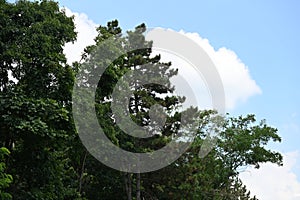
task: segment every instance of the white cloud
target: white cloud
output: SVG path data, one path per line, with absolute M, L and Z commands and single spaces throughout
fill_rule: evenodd
M 212 47 L 208 40 L 203 38 L 196 33 L 187 33 L 181 30 L 180 32 L 193 40 L 203 48 L 211 58 L 215 64 L 218 70 L 224 86 L 226 101 L 226 109 L 234 109 L 239 103 L 244 102 L 250 97 L 261 93 L 261 89 L 251 77 L 248 68 L 238 57 L 236 53 L 224 47 L 216 50 Z M 67 16 L 75 15 L 75 20 L 76 30 L 78 34 L 77 40 L 74 44 L 70 43 L 66 44 L 64 51 L 67 57 L 69 63 L 80 60 L 81 55 L 84 49 L 88 45 L 93 44 L 93 40 L 97 34 L 96 28 L 97 24 L 90 20 L 86 14 L 73 12 L 67 8 L 65 8 Z M 210 97 L 204 82 L 196 78 L 188 78 L 193 85 L 197 101 L 200 99 L 202 108 L 213 108 L 207 104 L 211 104 Z M 192 72 L 187 76 L 192 77 L 196 74 Z M 168 56 L 167 58 L 173 61 L 172 57 Z
M 251 168 L 247 171 L 243 172 L 240 176 L 243 182 L 251 192 L 253 196 L 255 194 L 259 199 L 264 200 L 300 200 L 300 183 L 297 179 L 297 175 L 293 171 L 299 171 L 299 166 L 296 161 L 300 158 L 299 152 L 291 152 L 284 154 L 283 160 L 284 164 L 281 168 L 276 165 L 268 163 L 262 165 L 260 169 L 255 169 Z
M 214 63 L 219 73 L 222 80 L 225 92 L 226 102 L 226 108 L 231 109 L 235 108 L 239 103 L 243 103 L 250 97 L 262 93 L 261 89 L 251 77 L 248 67 L 239 59 L 235 52 L 227 48 L 223 47 L 217 50 L 214 49 L 209 42 L 208 39 L 203 38 L 197 33 L 188 33 L 181 30 L 180 32 L 188 37 L 194 41 L 203 48 L 210 57 Z
M 97 35 L 96 27 L 99 26 L 91 20 L 90 20 L 86 14 L 73 12 L 69 9 L 68 8 L 64 8 L 67 16 L 73 16 L 74 14 L 74 22 L 76 27 L 77 37 L 77 41 L 75 41 L 73 45 L 73 43 L 67 43 L 64 48 L 64 52 L 66 55 L 69 64 L 70 64 L 75 61 L 79 61 L 85 47 L 94 43 L 94 39 Z

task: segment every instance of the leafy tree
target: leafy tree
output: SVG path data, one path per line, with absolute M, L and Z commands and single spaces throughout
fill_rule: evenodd
M 159 171 L 144 175 L 147 181 L 144 186 L 148 194 L 151 194 L 154 199 L 222 199 L 256 199 L 256 197 L 251 197 L 250 193 L 242 183 L 238 176 L 241 169 L 250 165 L 254 165 L 258 168 L 260 163 L 271 162 L 282 166 L 282 156 L 277 152 L 267 150 L 265 146 L 269 140 L 278 141 L 282 139 L 276 134 L 277 130 L 269 126 L 263 121 L 257 124 L 254 115 L 248 115 L 244 117 L 225 117 L 224 121 L 219 128 L 219 136 L 217 136 L 217 143 L 214 149 L 204 158 L 199 157 L 199 152 L 208 131 L 210 124 L 214 122 L 215 112 L 211 111 L 202 111 L 200 114 L 200 126 L 198 134 L 190 149 L 181 157 L 171 165 Z
M 256 125 L 254 115 L 249 115 L 245 117 L 224 117 L 221 124 L 217 124 L 217 128 L 220 134 L 216 139 L 217 143 L 215 148 L 204 158 L 199 157 L 199 152 L 204 140 L 208 135 L 210 127 L 216 126 L 214 118 L 220 118 L 215 111 L 196 111 L 195 119 L 199 119 L 199 128 L 194 142 L 190 149 L 180 158 L 168 167 L 155 172 L 145 174 L 122 174 L 107 168 L 100 164 L 93 164 L 93 168 L 88 165 L 98 161 L 86 162 L 86 173 L 92 177 L 83 189 L 90 198 L 104 197 L 108 199 L 120 199 L 119 193 L 114 193 L 112 187 L 122 189 L 127 195 L 127 199 L 140 199 L 141 197 L 150 199 L 256 199 L 255 197 L 251 198 L 249 193 L 238 177 L 240 167 L 251 165 L 259 166 L 259 163 L 272 162 L 281 165 L 282 158 L 279 153 L 264 149 L 269 140 L 280 141 L 280 137 L 276 134 L 277 130 L 266 125 L 264 121 Z M 143 33 L 145 29 L 144 23 L 137 27 L 135 31 L 127 32 L 127 36 L 121 35 L 121 29 L 116 21 L 112 21 L 105 26 L 101 26 L 97 29 L 99 33 L 95 40 L 96 44 L 87 48 L 84 55 L 85 60 L 80 66 L 86 73 L 87 80 L 81 82 L 88 87 L 90 81 L 99 80 L 96 96 L 96 109 L 99 119 L 99 123 L 109 138 L 117 145 L 124 149 L 134 152 L 144 152 L 162 147 L 169 141 L 169 137 L 178 130 L 181 112 L 176 112 L 176 107 L 185 99 L 177 96 L 164 96 L 160 94 L 172 93 L 174 88 L 166 89 L 154 84 L 143 85 L 135 81 L 126 86 L 134 90 L 129 102 L 129 108 L 132 120 L 141 127 L 151 123 L 149 110 L 151 106 L 157 103 L 164 106 L 168 112 L 172 111 L 176 114 L 167 116 L 166 124 L 160 136 L 149 139 L 136 139 L 123 133 L 118 126 L 118 119 L 111 109 L 112 91 L 121 77 L 130 70 L 140 70 L 146 73 L 151 73 L 151 70 L 155 70 L 169 78 L 176 75 L 176 70 L 168 71 L 171 63 L 159 63 L 160 57 L 150 57 L 152 43 L 144 41 Z M 97 59 L 97 54 L 106 52 L 115 53 L 119 48 L 129 49 L 139 45 L 145 47 L 135 51 L 127 52 L 114 61 L 105 61 Z M 121 44 L 114 43 L 97 52 L 97 46 L 112 35 L 120 38 Z M 93 75 L 91 67 L 111 64 L 103 74 L 101 78 Z M 104 190 L 94 190 L 87 186 L 92 184 Z M 124 175 L 124 186 L 121 180 Z
M 10 194 L 6 192 L 5 191 L 6 188 L 10 186 L 8 185 L 11 184 L 12 180 L 12 176 L 6 173 L 5 172 L 5 160 L 4 156 L 10 155 L 9 154 L 10 152 L 5 147 L 1 147 L 0 150 L 0 199 L 10 199 L 12 198 L 11 194 Z
M 121 29 L 118 25 L 118 21 L 111 21 L 106 26 L 101 26 L 97 29 L 99 33 L 95 40 L 96 45 L 87 47 L 84 56 L 84 62 L 78 67 L 86 74 L 79 84 L 89 86 L 94 79 L 100 79 L 96 94 L 96 111 L 99 117 L 99 122 L 106 133 L 114 143 L 124 149 L 134 152 L 146 152 L 163 146 L 168 140 L 167 138 L 171 136 L 177 128 L 174 124 L 179 121 L 178 116 L 178 111 L 174 114 L 166 116 L 166 128 L 159 135 L 155 133 L 150 133 L 153 139 L 136 139 L 123 133 L 117 124 L 124 119 L 118 117 L 122 116 L 122 112 L 118 115 L 111 110 L 111 102 L 113 90 L 119 79 L 127 72 L 138 70 L 144 72 L 136 77 L 129 77 L 135 80 L 126 85 L 132 93 L 128 100 L 129 104 L 129 110 L 131 119 L 139 126 L 145 126 L 151 123 L 149 110 L 153 106 L 159 104 L 168 113 L 172 113 L 178 105 L 184 99 L 174 95 L 163 96 L 162 94 L 172 93 L 174 88 L 170 86 L 169 78 L 177 74 L 177 70 L 170 68 L 171 63 L 160 63 L 160 55 L 151 57 L 152 48 L 151 50 L 152 42 L 146 42 L 143 34 L 146 30 L 145 24 L 138 25 L 134 31 L 128 31 L 126 36 L 121 36 Z M 125 184 L 125 189 L 127 193 L 128 199 L 132 199 L 132 191 L 135 189 L 136 199 L 141 199 L 141 176 L 138 172 L 135 176 L 132 174 L 128 173 L 124 174 Z M 98 54 L 102 54 L 114 52 L 117 48 L 125 49 L 137 49 L 135 50 L 126 52 L 119 58 L 114 61 L 104 61 L 98 58 Z M 143 74 L 152 74 L 167 78 L 166 86 L 162 86 L 154 83 L 142 84 L 141 82 Z M 107 47 L 98 49 L 104 40 L 114 36 L 120 38 L 120 42 Z M 101 77 L 95 77 L 93 66 L 104 67 L 111 62 L 112 63 L 106 70 Z M 121 98 L 120 104 L 124 104 L 124 98 Z M 135 186 L 132 182 L 136 182 Z
M 70 148 L 70 141 L 74 140 L 75 136 L 71 118 L 70 106 L 71 102 L 71 91 L 74 78 L 74 72 L 71 66 L 67 66 L 63 48 L 64 44 L 75 40 L 74 24 L 72 18 L 66 17 L 65 13 L 55 2 L 46 0 L 33 2 L 23 0 L 11 3 L 1 0 L 0 5 L 0 85 L 0 96 L 1 100 L 0 107 L 0 128 L 1 132 L 0 143 L 11 152 L 10 159 L 6 161 L 7 171 L 13 176 L 14 181 L 8 189 L 15 199 L 63 199 L 67 197 L 72 198 L 76 195 L 76 187 L 73 180 L 75 173 L 69 164 L 68 152 Z
M 123 35 L 117 21 L 111 21 L 105 26 L 101 26 L 97 29 L 99 34 L 95 39 L 96 44 L 86 48 L 81 63 L 74 63 L 72 67 L 67 64 L 63 49 L 64 43 L 75 41 L 75 36 L 73 18 L 67 17 L 55 2 L 47 0 L 33 2 L 22 0 L 12 3 L 0 0 L 0 144 L 4 147 L 0 149 L 0 194 L 2 199 L 140 199 L 253 199 L 238 177 L 241 167 L 251 165 L 258 167 L 260 163 L 269 162 L 282 164 L 281 154 L 266 149 L 265 145 L 271 140 L 280 141 L 275 129 L 263 122 L 256 124 L 254 114 L 243 117 L 224 117 L 221 124 L 214 125 L 215 111 L 201 111 L 191 108 L 183 112 L 176 110 L 185 99 L 175 95 L 169 81 L 165 82 L 168 87 L 163 87 L 158 84 L 141 84 L 141 76 L 134 81 L 122 86 L 129 88 L 132 93 L 128 100 L 130 117 L 137 125 L 145 127 L 155 121 L 151 117 L 151 107 L 160 104 L 167 114 L 156 121 L 166 121 L 159 134 L 153 130 L 150 139 L 137 139 L 124 133 L 116 122 L 117 117 L 111 108 L 112 92 L 121 77 L 133 70 L 143 71 L 140 75 L 155 73 L 161 76 L 165 76 L 167 80 L 176 75 L 177 71 L 171 68 L 171 63 L 161 63 L 159 55 L 152 57 L 152 42 L 145 41 L 144 33 L 146 29 L 144 23 Z M 95 97 L 95 105 L 99 123 L 113 143 L 124 149 L 134 152 L 150 152 L 163 146 L 169 142 L 172 135 L 176 135 L 180 126 L 179 120 L 184 112 L 194 112 L 193 118 L 199 120 L 199 127 L 195 140 L 191 147 L 183 156 L 167 167 L 154 172 L 142 174 L 123 173 L 105 166 L 91 156 L 81 143 L 74 127 L 71 108 L 72 104 L 72 91 L 75 75 L 85 68 L 87 74 L 92 71 L 91 66 L 105 66 L 109 64 L 98 84 Z M 205 158 L 199 157 L 199 151 L 211 126 L 216 127 L 220 134 L 216 139 L 216 146 Z M 121 47 L 126 52 L 114 61 L 97 59 L 97 47 L 112 36 L 119 37 L 119 43 L 112 43 L 102 51 L 114 56 Z M 99 80 L 98 74 L 88 74 L 91 81 Z M 88 87 L 88 81 L 80 83 Z M 138 50 L 126 51 L 133 48 Z M 186 141 L 178 141 L 179 144 Z

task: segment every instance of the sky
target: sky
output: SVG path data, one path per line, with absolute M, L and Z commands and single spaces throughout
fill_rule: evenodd
M 70 62 L 78 59 L 84 47 L 92 42 L 96 34 L 95 27 L 99 25 L 105 25 L 109 20 L 118 19 L 123 30 L 132 29 L 141 23 L 145 23 L 149 27 L 161 27 L 171 29 L 187 36 L 199 44 L 208 54 L 215 63 L 223 82 L 226 98 L 226 109 L 232 115 L 236 116 L 254 113 L 258 120 L 265 119 L 269 125 L 278 128 L 278 133 L 282 138 L 282 142 L 278 144 L 271 143 L 268 147 L 281 152 L 284 156 L 284 166 L 280 167 L 270 164 L 263 164 L 259 170 L 249 168 L 241 173 L 241 178 L 253 194 L 263 200 L 300 200 L 300 91 L 298 87 L 300 83 L 300 36 L 300 1 L 294 0 L 245 0 L 241 1 L 223 0 L 202 1 L 198 0 L 175 1 L 165 0 L 139 1 L 133 0 L 125 1 L 59 0 L 60 6 L 65 8 L 68 15 L 75 15 L 75 21 L 78 33 L 78 39 L 76 44 L 66 44 L 65 51 Z

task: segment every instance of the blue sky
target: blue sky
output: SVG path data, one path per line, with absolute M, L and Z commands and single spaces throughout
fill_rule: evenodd
M 257 83 L 263 91 L 262 95 L 255 96 L 248 99 L 246 103 L 240 105 L 234 110 L 234 114 L 254 113 L 260 118 L 266 118 L 269 123 L 278 127 L 292 122 L 300 125 L 300 91 L 296 89 L 300 82 L 299 76 L 300 68 L 299 54 L 300 38 L 300 23 L 299 19 L 300 15 L 300 2 L 295 0 L 293 1 L 272 1 L 268 0 L 264 1 L 257 0 L 239 1 L 183 1 L 179 2 L 169 1 L 159 1 L 155 0 L 146 2 L 134 1 L 92 1 L 90 0 L 80 1 L 60 0 L 60 5 L 65 6 L 75 12 L 86 13 L 91 20 L 98 24 L 106 24 L 107 20 L 118 19 L 121 25 L 124 30 L 131 29 L 144 21 L 150 27 L 159 27 L 170 28 L 178 31 L 182 29 L 188 32 L 197 32 L 202 38 L 207 38 L 214 48 L 226 47 L 234 51 L 238 56 L 249 68 L 251 76 Z M 285 147 L 288 150 L 299 149 L 300 139 L 298 135 L 298 141 L 290 141 L 295 143 Z M 292 136 L 292 133 L 285 133 Z
M 123 30 L 131 29 L 144 21 L 150 27 L 159 27 L 170 28 L 178 31 L 182 29 L 185 31 L 198 33 L 202 38 L 207 38 L 214 48 L 226 47 L 232 50 L 238 55 L 239 59 L 249 67 L 250 74 L 260 87 L 263 93 L 248 99 L 246 103 L 240 104 L 232 113 L 236 114 L 255 113 L 259 119 L 265 118 L 271 124 L 277 127 L 286 126 L 287 124 L 294 123 L 300 125 L 300 92 L 297 87 L 300 83 L 299 73 L 300 71 L 299 49 L 300 45 L 300 2 L 295 0 L 293 1 L 272 1 L 268 0 L 262 1 L 257 0 L 239 1 L 183 1 L 179 2 L 169 1 L 159 1 L 155 0 L 146 2 L 132 1 L 92 1 L 90 0 L 80 1 L 60 0 L 60 5 L 68 8 L 75 12 L 86 13 L 91 20 L 98 24 L 106 24 L 107 20 L 118 19 Z M 287 138 L 292 142 L 281 150 L 290 150 L 300 149 L 300 136 L 295 133 L 281 133 L 286 135 Z
M 275 172 L 284 174 L 295 175 L 298 182 L 293 186 L 298 193 L 289 199 L 300 199 L 300 143 L 300 91 L 298 87 L 300 83 L 300 20 L 300 1 L 294 0 L 251 0 L 235 1 L 231 0 L 193 1 L 172 1 L 168 0 L 162 1 L 155 0 L 149 1 L 139 1 L 133 0 L 125 1 L 59 0 L 60 4 L 75 13 L 85 13 L 93 23 L 105 25 L 109 20 L 118 19 L 123 30 L 131 29 L 143 22 L 149 27 L 159 27 L 170 28 L 176 31 L 183 30 L 190 33 L 198 33 L 201 38 L 206 38 L 215 50 L 224 47 L 233 51 L 244 64 L 248 67 L 249 73 L 261 90 L 261 94 L 250 95 L 245 102 L 238 103 L 229 113 L 236 115 L 251 113 L 255 113 L 258 119 L 266 119 L 267 123 L 278 128 L 283 140 L 282 144 L 273 144 L 269 146 L 287 155 L 287 167 Z M 271 194 L 265 194 L 249 182 L 249 187 L 261 194 L 263 200 L 271 199 Z M 256 178 L 253 171 L 253 180 Z
M 271 144 L 270 147 L 289 155 L 293 155 L 294 163 L 285 173 L 291 173 L 297 176 L 296 181 L 300 181 L 300 136 L 300 92 L 298 88 L 300 84 L 300 49 L 300 1 L 249 0 L 239 1 L 228 0 L 198 1 L 172 1 L 168 0 L 162 1 L 155 0 L 149 1 L 95 1 L 89 0 L 81 1 L 61 0 L 59 5 L 66 7 L 75 13 L 85 13 L 94 23 L 105 25 L 109 20 L 118 19 L 123 30 L 131 29 L 137 25 L 144 22 L 149 27 L 159 27 L 170 28 L 176 31 L 184 30 L 186 32 L 197 33 L 203 38 L 208 39 L 211 46 L 216 50 L 222 47 L 232 50 L 247 67 L 252 78 L 260 88 L 263 93 L 250 96 L 245 102 L 238 104 L 229 112 L 234 115 L 252 113 L 256 114 L 257 119 L 266 119 L 267 123 L 278 128 L 283 140 L 282 144 Z M 261 194 L 262 199 L 268 199 L 269 195 Z M 290 199 L 300 199 L 295 193 L 295 198 L 291 197 Z M 258 188 L 253 189 L 259 193 Z

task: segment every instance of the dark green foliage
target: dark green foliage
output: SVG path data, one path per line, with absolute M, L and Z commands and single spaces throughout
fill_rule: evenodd
M 11 175 L 6 173 L 5 171 L 6 169 L 5 160 L 6 158 L 4 157 L 10 154 L 10 153 L 8 149 L 4 147 L 1 147 L 0 150 L 0 199 L 5 199 L 7 200 L 12 198 L 11 194 L 5 192 L 6 188 L 10 185 L 13 179 Z
M 258 165 L 258 163 L 271 162 L 282 166 L 282 157 L 279 153 L 269 151 L 265 149 L 265 142 L 270 140 L 279 141 L 281 140 L 276 133 L 277 130 L 266 125 L 264 121 L 256 125 L 254 116 L 250 115 L 243 117 L 234 118 L 230 117 L 226 117 L 223 124 L 219 127 L 220 133 L 216 147 L 204 158 L 199 157 L 200 148 L 206 135 L 209 124 L 213 122 L 214 112 L 210 111 L 202 111 L 201 115 L 199 132 L 192 146 L 184 155 L 171 165 L 159 171 L 147 174 L 145 174 L 145 189 L 147 193 L 151 194 L 158 199 L 216 199 L 220 200 L 237 199 L 256 199 L 255 197 L 251 198 L 250 193 L 242 183 L 238 176 L 241 168 L 251 165 Z M 239 137 L 233 143 L 232 140 L 236 137 Z M 257 152 L 257 148 L 262 150 Z M 239 132 L 243 129 L 244 133 Z M 237 127 L 239 131 L 235 130 Z
M 114 143 L 124 149 L 134 152 L 142 152 L 151 151 L 160 148 L 168 141 L 166 136 L 170 136 L 175 131 L 172 125 L 178 121 L 178 114 L 175 109 L 183 99 L 176 96 L 167 96 L 163 97 L 159 95 L 173 92 L 174 88 L 170 87 L 169 78 L 177 74 L 177 70 L 171 69 L 169 63 L 163 63 L 159 62 L 161 56 L 150 57 L 152 50 L 152 42 L 145 41 L 144 33 L 146 30 L 145 24 L 138 25 L 134 31 L 128 31 L 126 35 L 121 35 L 121 29 L 118 25 L 117 20 L 107 23 L 107 27 L 101 26 L 97 29 L 99 33 L 95 40 L 96 45 L 87 47 L 83 58 L 83 62 L 79 67 L 85 75 L 79 82 L 83 87 L 87 86 L 95 81 L 100 79 L 95 97 L 96 104 L 95 106 L 97 114 L 99 118 L 99 123 L 106 134 Z M 118 126 L 118 121 L 110 108 L 113 90 L 119 79 L 126 73 L 135 70 L 144 71 L 136 77 L 129 77 L 136 81 L 129 82 L 127 86 L 132 93 L 132 95 L 129 100 L 129 110 L 131 119 L 139 126 L 145 126 L 149 124 L 150 120 L 149 110 L 151 106 L 158 104 L 165 108 L 166 113 L 173 113 L 167 116 L 167 123 L 166 127 L 160 136 L 156 135 L 151 139 L 137 139 L 127 135 Z M 142 75 L 152 73 L 168 79 L 166 88 L 156 84 L 141 84 Z M 99 58 L 99 55 L 104 54 L 111 55 L 113 58 L 115 52 L 124 51 L 118 59 L 114 60 L 104 60 Z M 101 77 L 95 77 L 94 66 L 100 67 L 105 67 L 109 65 Z M 120 39 L 103 48 L 102 44 L 105 40 L 113 36 Z M 129 174 L 124 174 L 124 179 L 128 178 L 130 182 L 134 183 L 133 179 L 134 175 Z M 125 183 L 125 188 L 132 187 Z M 119 101 L 125 101 L 122 97 Z M 127 49 L 135 49 L 129 51 Z
M 250 193 L 241 182 L 238 176 L 240 167 L 252 165 L 259 167 L 259 163 L 270 162 L 282 165 L 282 157 L 279 153 L 264 149 L 267 142 L 271 140 L 280 142 L 281 138 L 276 134 L 277 130 L 266 125 L 264 121 L 256 125 L 254 115 L 249 115 L 245 117 L 226 117 L 217 116 L 215 111 L 196 111 L 194 118 L 199 120 L 199 129 L 191 148 L 180 158 L 168 167 L 154 172 L 139 175 L 118 173 L 106 168 L 110 178 L 104 178 L 108 185 L 113 185 L 117 188 L 123 188 L 123 195 L 127 194 L 127 199 L 134 199 L 138 189 L 135 183 L 140 183 L 141 196 L 147 199 L 216 199 L 220 200 L 235 199 L 256 199 L 255 197 L 251 198 Z M 160 57 L 149 58 L 152 44 L 143 40 L 143 30 L 137 28 L 123 37 L 117 22 L 113 21 L 108 23 L 107 27 L 98 27 L 99 35 L 96 39 L 96 46 L 89 46 L 86 51 L 86 60 L 82 66 L 100 66 L 104 63 L 96 62 L 93 52 L 99 44 L 110 36 L 117 35 L 121 38 L 126 50 L 126 45 L 139 46 L 138 41 L 146 47 L 132 52 L 128 52 L 118 59 L 106 70 L 99 83 L 96 98 L 96 110 L 98 114 L 100 124 L 112 141 L 124 149 L 135 152 L 142 152 L 154 150 L 160 148 L 168 142 L 168 137 L 172 134 L 176 134 L 178 122 L 182 113 L 176 111 L 176 107 L 185 99 L 175 96 L 160 98 L 154 95 L 173 91 L 172 89 L 168 90 L 157 85 L 140 85 L 133 94 L 129 106 L 132 120 L 142 127 L 149 123 L 149 107 L 155 103 L 162 105 L 169 111 L 175 111 L 173 115 L 169 115 L 161 137 L 155 137 L 145 140 L 137 140 L 123 133 L 118 127 L 114 120 L 109 101 L 104 101 L 111 98 L 112 90 L 121 76 L 130 70 L 138 69 L 150 74 L 153 69 L 170 78 L 176 75 L 176 70 L 170 71 L 170 62 L 163 65 L 159 62 Z M 219 132 L 215 148 L 204 158 L 199 158 L 199 152 L 211 126 L 215 126 Z M 94 183 L 101 183 L 100 179 L 107 176 L 101 171 L 107 167 L 99 165 L 97 169 L 101 174 L 96 173 L 93 168 L 89 168 L 87 163 L 86 170 L 93 178 Z M 110 187 L 103 187 L 107 192 L 99 190 L 91 192 L 89 187 L 89 193 L 114 198 L 114 196 L 108 195 Z M 217 123 L 215 118 L 221 118 L 222 123 Z M 186 111 L 193 113 L 191 108 Z M 117 46 L 110 46 L 109 48 L 113 49 Z M 139 83 L 133 82 L 134 87 Z M 131 191 L 128 196 L 128 187 Z M 144 27 L 143 23 L 139 28 Z
M 108 168 L 90 155 L 80 141 L 73 124 L 72 113 L 72 90 L 75 76 L 83 67 L 96 65 L 101 66 L 109 64 L 101 79 L 95 73 L 90 76 L 92 81 L 99 81 L 95 97 L 95 109 L 101 126 L 112 142 L 124 149 L 135 152 L 147 152 L 160 148 L 170 141 L 172 134 L 177 134 L 182 113 L 178 109 L 185 98 L 171 94 L 174 89 L 168 81 L 166 88 L 155 84 L 141 85 L 138 81 L 127 85 L 133 92 L 129 101 L 130 117 L 138 126 L 146 126 L 151 122 L 149 108 L 158 103 L 167 111 L 166 124 L 161 134 L 148 139 L 136 139 L 124 133 L 115 122 L 111 108 L 112 91 L 120 78 L 130 70 L 139 70 L 147 74 L 157 72 L 168 79 L 177 75 L 177 70 L 171 68 L 171 63 L 161 63 L 159 55 L 151 57 L 152 42 L 145 41 L 144 33 L 146 29 L 145 23 L 124 35 L 116 20 L 98 28 L 98 35 L 95 39 L 95 44 L 86 48 L 81 63 L 74 63 L 72 67 L 67 64 L 63 49 L 64 43 L 75 41 L 74 23 L 59 7 L 56 2 L 46 0 L 34 2 L 23 0 L 12 3 L 0 0 L 0 147 L 0 199 L 43 199 L 47 200 L 68 199 L 177 199 L 210 199 L 221 200 L 233 199 L 254 200 L 238 177 L 240 167 L 253 165 L 258 168 L 260 163 L 270 162 L 282 165 L 282 157 L 279 153 L 267 150 L 265 146 L 270 140 L 280 141 L 277 130 L 269 126 L 265 122 L 255 123 L 254 114 L 243 117 L 223 117 L 223 123 L 217 125 L 219 134 L 215 148 L 204 158 L 199 157 L 200 148 L 217 114 L 213 111 L 198 111 L 194 107 L 183 112 L 197 113 L 191 116 L 199 121 L 199 128 L 194 142 L 189 150 L 176 161 L 167 167 L 154 172 L 143 174 L 127 174 Z M 105 51 L 115 55 L 122 45 L 125 53 L 114 61 L 97 60 L 97 46 L 112 36 L 119 37 L 119 42 L 107 46 Z M 129 48 L 144 47 L 133 51 L 125 52 Z
M 0 128 L 1 132 L 0 143 L 12 152 L 6 163 L 8 172 L 13 176 L 14 181 L 7 190 L 13 195 L 13 199 L 63 199 L 67 197 L 76 197 L 76 186 L 73 180 L 76 174 L 69 164 L 70 160 L 67 154 L 70 148 L 70 142 L 75 136 L 71 118 L 70 106 L 71 100 L 71 91 L 74 79 L 74 73 L 72 68 L 66 64 L 66 59 L 63 53 L 63 45 L 67 42 L 74 41 L 76 35 L 72 18 L 67 18 L 56 2 L 44 0 L 39 2 L 21 1 L 14 3 L 0 2 L 0 68 L 0 95 L 1 99 L 0 108 Z

